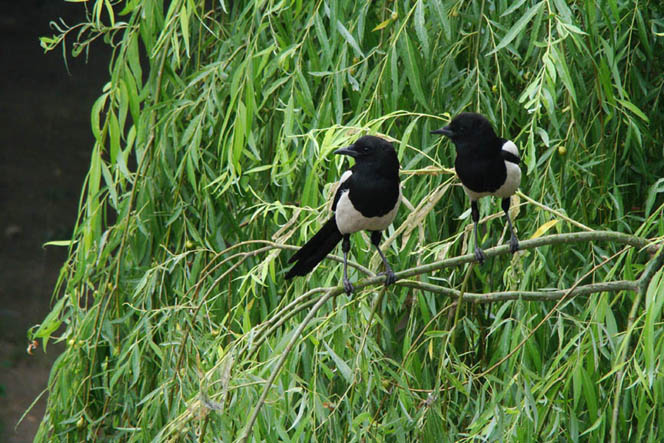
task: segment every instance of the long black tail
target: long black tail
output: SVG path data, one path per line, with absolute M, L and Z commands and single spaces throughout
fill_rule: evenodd
M 289 263 L 296 263 L 285 275 L 285 279 L 289 279 L 295 276 L 303 276 L 310 272 L 313 268 L 329 254 L 342 239 L 342 235 L 339 231 L 334 217 L 330 218 L 319 231 L 289 259 Z

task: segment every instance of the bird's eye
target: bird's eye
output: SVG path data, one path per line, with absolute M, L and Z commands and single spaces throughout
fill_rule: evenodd
M 363 146 L 362 148 L 362 152 L 366 152 L 365 153 L 369 151 L 369 147 L 367 146 Z

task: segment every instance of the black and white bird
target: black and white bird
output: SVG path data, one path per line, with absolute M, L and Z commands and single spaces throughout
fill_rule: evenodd
M 486 257 L 479 245 L 477 230 L 479 219 L 478 199 L 487 196 L 495 196 L 502 199 L 502 208 L 505 214 L 511 232 L 510 245 L 510 250 L 513 254 L 520 247 L 509 215 L 510 197 L 515 193 L 521 182 L 521 170 L 519 166 L 520 160 L 516 145 L 511 141 L 498 137 L 487 119 L 479 113 L 461 113 L 452 120 L 449 125 L 430 132 L 434 134 L 441 134 L 451 139 L 456 148 L 455 170 L 471 202 L 472 218 L 474 225 L 475 248 L 474 253 L 476 259 L 482 264 Z
M 285 275 L 286 279 L 307 274 L 334 249 L 341 240 L 344 260 L 344 270 L 343 285 L 348 295 L 354 290 L 347 276 L 347 256 L 350 249 L 350 234 L 363 230 L 371 231 L 371 242 L 377 250 L 385 267 L 385 285 L 393 284 L 396 279 L 393 271 L 379 247 L 382 231 L 390 225 L 396 216 L 401 198 L 399 171 L 399 164 L 396 152 L 390 142 L 376 136 L 363 136 L 352 145 L 335 151 L 334 154 L 347 155 L 354 158 L 356 163 L 352 168 L 342 174 L 332 205 L 333 215 L 314 236 L 289 259 L 289 263 L 296 262 Z

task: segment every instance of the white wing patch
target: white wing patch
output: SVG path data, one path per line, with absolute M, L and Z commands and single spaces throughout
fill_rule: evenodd
M 338 183 L 338 185 L 340 185 L 348 179 L 352 174 L 352 170 L 346 170 L 342 175 Z
M 510 141 L 512 140 L 508 140 L 502 145 L 502 150 L 509 152 L 514 155 L 518 157 L 519 157 L 519 155 L 517 147 L 514 142 Z
M 504 161 L 507 173 L 505 182 L 503 184 L 493 195 L 502 198 L 508 197 L 514 194 L 520 185 L 521 179 L 521 170 L 518 164 L 508 161 Z M 502 150 L 511 153 L 520 159 L 517 147 L 511 140 L 507 140 L 502 146 Z
M 331 200 L 330 198 L 329 200 L 329 204 L 328 208 L 331 212 L 333 210 L 334 200 L 336 196 L 337 192 L 339 188 L 344 182 L 350 178 L 352 174 L 352 170 L 346 170 L 338 181 L 333 187 L 330 193 L 332 196 Z

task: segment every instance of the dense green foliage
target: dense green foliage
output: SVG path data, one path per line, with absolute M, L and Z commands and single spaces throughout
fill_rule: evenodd
M 46 49 L 64 45 L 76 54 L 90 50 L 89 42 L 101 38 L 114 48 L 108 82 L 90 114 L 96 142 L 68 261 L 63 268 L 52 313 L 31 335 L 66 341 L 67 347 L 52 369 L 47 410 L 38 436 L 39 440 L 232 441 L 241 435 L 255 406 L 262 406 L 250 433 L 255 440 L 526 441 L 661 441 L 664 437 L 664 336 L 661 329 L 664 286 L 660 270 L 646 291 L 621 290 L 566 297 L 557 301 L 519 298 L 472 305 L 416 286 L 422 283 L 474 293 L 541 291 L 611 281 L 637 279 L 650 257 L 647 251 L 611 242 L 556 244 L 492 258 L 482 268 L 468 264 L 414 276 L 411 287 L 367 285 L 351 297 L 342 294 L 323 304 L 299 335 L 294 334 L 317 297 L 340 283 L 340 263 L 327 259 L 309 277 L 283 282 L 288 245 L 301 245 L 328 216 L 329 188 L 349 162 L 330 153 L 366 132 L 393 138 L 401 161 L 405 204 L 387 235 L 387 254 L 397 271 L 467 253 L 470 229 L 468 203 L 452 172 L 453 146 L 428 133 L 462 110 L 480 111 L 521 148 L 524 164 L 523 192 L 513 208 L 520 239 L 581 230 L 614 230 L 654 242 L 663 236 L 664 113 L 661 105 L 664 65 L 664 10 L 659 2 L 530 0 L 510 1 L 305 1 L 97 0 L 86 4 L 89 20 L 41 39 Z M 495 245 L 507 238 L 497 201 L 482 201 L 484 245 Z M 356 234 L 352 247 L 354 261 L 376 271 L 381 266 L 365 235 Z M 258 401 L 271 374 L 276 376 L 264 403 Z M 351 280 L 363 278 L 361 270 L 353 270 Z

